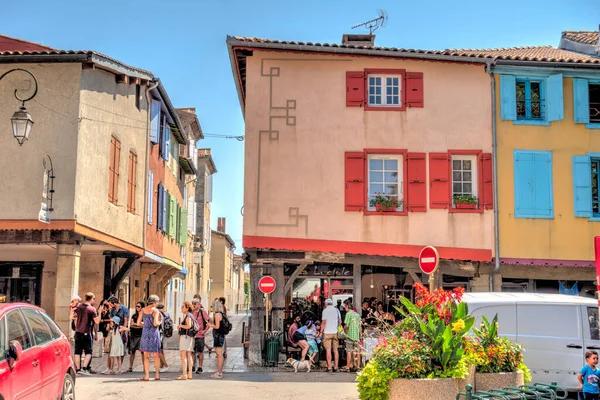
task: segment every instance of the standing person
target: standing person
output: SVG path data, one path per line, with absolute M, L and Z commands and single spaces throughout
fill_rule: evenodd
M 75 336 L 74 334 L 75 343 L 74 360 L 77 373 L 84 375 L 91 375 L 92 343 L 92 326 L 100 321 L 97 311 L 93 306 L 95 301 L 95 297 L 93 293 L 89 292 L 85 296 L 85 301 L 78 304 L 74 311 L 72 318 L 75 322 Z M 83 365 L 81 361 L 81 355 L 85 353 Z
M 336 372 L 338 368 L 339 357 L 339 353 L 338 349 L 339 345 L 338 332 L 338 328 L 341 323 L 341 317 L 339 311 L 333 305 L 333 300 L 328 298 L 325 302 L 326 306 L 322 313 L 321 333 L 323 334 L 323 342 L 326 353 L 326 357 L 328 368 L 328 372 Z M 332 365 L 332 354 L 333 352 L 333 368 Z
M 169 313 L 165 311 L 165 307 L 163 303 L 158 303 L 157 308 L 161 315 L 161 324 L 159 328 L 160 336 L 161 350 L 159 354 L 160 366 L 160 372 L 167 372 L 169 369 L 164 353 L 166 346 L 166 341 L 167 337 L 165 333 L 166 327 L 164 326 L 168 323 L 171 324 L 171 328 L 167 328 L 172 330 L 172 319 Z
M 103 374 L 113 374 L 113 368 L 116 363 L 117 365 L 117 369 L 116 374 L 122 374 L 122 358 L 125 352 L 125 348 L 124 344 L 122 340 L 122 333 L 127 331 L 129 329 L 123 326 L 120 326 L 120 318 L 116 316 L 111 319 L 110 325 L 111 347 L 109 357 L 112 359 L 111 368 L 104 371 Z
M 223 297 L 219 297 L 218 301 L 222 304 L 223 310 L 223 314 L 226 318 L 228 316 L 227 313 L 226 303 L 226 299 Z M 225 336 L 223 347 L 223 357 L 226 358 L 227 358 L 227 341 Z
M 134 315 L 133 313 L 130 329 L 130 335 L 129 346 L 130 358 L 129 356 L 130 366 L 127 372 L 133 372 L 133 366 L 135 359 L 135 353 L 139 351 L 143 329 L 143 325 L 138 323 L 139 315 L 141 311 L 145 306 L 145 302 L 138 302 L 136 305 L 136 309 Z
M 344 305 L 346 312 L 344 323 L 344 329 L 346 333 L 345 344 L 347 355 L 347 365 L 342 370 L 346 372 L 354 371 L 354 361 L 356 358 L 356 368 L 360 368 L 360 363 L 359 359 L 360 349 L 359 342 L 360 336 L 361 316 L 353 310 L 353 304 L 346 302 Z
M 199 298 L 194 297 L 192 301 L 193 313 L 194 318 L 198 324 L 199 330 L 194 339 L 194 364 L 193 369 L 198 374 L 203 373 L 203 368 L 205 341 L 206 332 L 209 330 L 208 324 L 209 316 L 203 308 Z
M 161 350 L 161 342 L 159 328 L 162 321 L 161 314 L 156 307 L 159 301 L 159 297 L 155 295 L 151 295 L 148 299 L 148 303 L 139 314 L 137 324 L 139 325 L 143 323 L 142 334 L 140 346 L 140 350 L 143 354 L 144 377 L 141 378 L 142 381 L 149 381 L 149 362 L 150 354 L 152 354 L 154 359 L 155 373 L 155 380 L 160 380 L 159 369 L 160 361 L 159 354 Z
M 182 375 L 177 378 L 177 380 L 183 380 L 192 379 L 192 374 L 193 358 L 192 354 L 194 350 L 194 337 L 189 335 L 188 331 L 192 326 L 194 317 L 192 313 L 193 309 L 192 304 L 186 300 L 181 307 L 181 311 L 184 316 L 180 319 L 180 323 L 177 327 L 180 336 L 179 345 L 180 355 L 182 367 Z
M 215 300 L 212 306 L 214 314 L 213 321 L 209 323 L 209 327 L 213 329 L 213 343 L 216 355 L 217 355 L 217 372 L 209 377 L 211 378 L 220 379 L 224 377 L 222 373 L 224 361 L 223 352 L 223 347 L 225 339 L 225 334 L 220 331 L 221 327 L 221 323 L 223 320 L 223 305 L 219 300 Z
M 126 306 L 121 304 L 119 299 L 115 296 L 111 296 L 108 301 L 112 308 L 110 313 L 111 319 L 115 316 L 119 317 L 120 321 L 119 326 L 128 326 L 129 316 L 129 310 Z M 122 334 L 122 340 L 127 349 L 128 341 L 127 333 L 124 331 Z M 123 362 L 124 356 L 121 361 Z
M 578 390 L 582 390 L 583 400 L 597 400 L 599 395 L 599 389 L 598 385 L 599 379 L 599 372 L 596 366 L 598 363 L 598 354 L 595 350 L 590 350 L 585 353 L 586 364 L 580 371 L 577 376 L 577 378 L 580 384 Z

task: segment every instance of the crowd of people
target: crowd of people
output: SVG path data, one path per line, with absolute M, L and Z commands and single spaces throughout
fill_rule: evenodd
M 222 371 L 226 352 L 226 335 L 231 331 L 232 326 L 227 317 L 227 311 L 224 298 L 214 299 L 209 312 L 203 308 L 199 294 L 190 301 L 184 301 L 181 306 L 181 315 L 176 326 L 157 295 L 148 296 L 147 302 L 137 302 L 132 316 L 130 317 L 129 309 L 114 296 L 100 302 L 96 309 L 96 296 L 90 292 L 82 299 L 78 296 L 73 297 L 70 305 L 74 345 L 74 363 L 78 374 L 83 375 L 95 374 L 91 367 L 91 361 L 96 347 L 96 354 L 108 353 L 106 368 L 101 374 L 120 374 L 126 372 L 132 372 L 136 354 L 141 352 L 144 374 L 141 380 L 147 382 L 150 378 L 150 358 L 154 361 L 155 380 L 160 380 L 160 373 L 168 371 L 169 367 L 165 355 L 166 340 L 176 332 L 179 336 L 179 347 L 181 362 L 181 375 L 176 379 L 181 380 L 192 379 L 194 372 L 200 375 L 203 371 L 204 352 L 206 348 L 210 355 L 214 349 L 217 359 L 217 371 L 209 377 L 219 379 L 223 377 Z M 212 331 L 213 347 L 209 346 L 205 340 L 210 329 Z M 124 370 L 125 355 L 129 353 L 129 368 Z

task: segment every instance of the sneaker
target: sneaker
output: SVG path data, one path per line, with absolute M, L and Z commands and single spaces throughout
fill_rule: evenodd
M 159 371 L 161 373 L 167 372 L 169 371 L 169 367 L 162 367 L 164 368 L 160 368 Z
M 82 369 L 78 372 L 78 373 L 82 375 L 90 376 L 91 374 L 88 370 Z
M 203 369 L 199 367 L 198 369 L 197 367 L 196 374 L 201 374 L 203 371 Z
M 106 368 L 102 373 L 101 371 L 101 374 L 106 375 L 110 375 L 111 373 L 110 369 Z

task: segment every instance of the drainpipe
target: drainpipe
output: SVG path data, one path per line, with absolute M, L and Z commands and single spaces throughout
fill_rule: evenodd
M 488 73 L 490 77 L 491 93 L 491 112 L 492 134 L 492 151 L 493 173 L 493 184 L 494 220 L 494 267 L 490 274 L 490 291 L 493 292 L 495 284 L 495 275 L 500 271 L 500 250 L 499 227 L 499 215 L 498 192 L 498 177 L 497 142 L 497 125 L 496 102 L 496 88 L 493 70 L 494 63 L 488 63 L 486 67 Z
M 146 141 L 145 164 L 145 168 L 144 189 L 145 187 L 144 196 L 144 210 L 147 210 L 148 204 L 147 200 L 148 184 L 149 158 L 149 145 L 150 129 L 151 107 L 151 98 L 150 91 L 158 87 L 159 83 L 157 80 L 154 85 L 147 88 L 145 92 L 146 96 L 148 110 L 147 117 L 147 128 Z M 147 215 L 144 215 L 143 222 L 143 246 L 144 252 L 146 249 L 146 231 Z

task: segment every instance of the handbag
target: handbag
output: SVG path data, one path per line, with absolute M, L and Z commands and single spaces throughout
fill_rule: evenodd
M 340 325 L 338 326 L 337 335 L 339 340 L 343 340 L 346 339 L 346 333 L 342 325 Z

